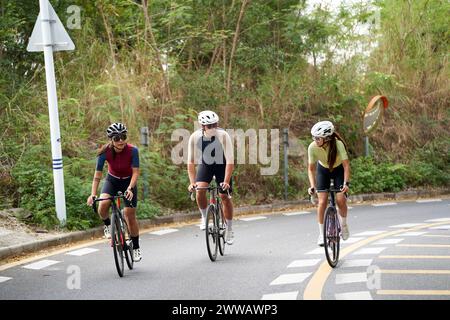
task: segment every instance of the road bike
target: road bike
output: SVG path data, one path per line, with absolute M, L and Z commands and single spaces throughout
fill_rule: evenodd
M 339 218 L 336 206 L 336 194 L 342 190 L 334 188 L 334 182 L 331 178 L 330 188 L 322 190 L 317 190 L 317 192 L 328 192 L 330 196 L 329 199 L 329 204 L 325 211 L 324 218 L 324 224 L 323 228 L 324 242 L 325 253 L 328 264 L 334 269 L 337 265 L 339 260 L 340 244 L 341 227 Z
M 124 258 L 125 258 L 127 265 L 130 270 L 133 269 L 134 262 L 133 257 L 133 245 L 130 232 L 126 221 L 124 218 L 124 210 L 121 206 L 121 200 L 127 201 L 123 193 L 119 191 L 116 196 L 112 196 L 107 198 L 98 198 L 94 197 L 93 206 L 92 205 L 94 212 L 98 214 L 96 203 L 102 201 L 111 200 L 111 245 L 113 249 L 115 263 L 117 271 L 120 277 L 123 277 L 124 273 Z
M 212 185 L 214 186 L 202 187 L 195 187 L 193 191 L 200 190 L 207 190 L 209 193 L 209 204 L 207 210 L 205 225 L 206 225 L 205 232 L 206 242 L 208 255 L 211 261 L 216 261 L 218 251 L 223 256 L 225 252 L 226 238 L 226 228 L 227 230 L 226 220 L 223 213 L 223 207 L 219 193 L 219 191 L 223 190 L 220 186 Z M 227 189 L 228 198 L 232 199 L 228 189 Z M 191 198 L 194 202 L 195 200 L 193 193 L 191 193 Z

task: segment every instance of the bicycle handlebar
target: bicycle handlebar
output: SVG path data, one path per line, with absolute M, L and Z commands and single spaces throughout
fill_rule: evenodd
M 232 197 L 229 191 L 229 189 L 225 190 L 220 186 L 216 186 L 212 187 L 211 186 L 205 187 L 200 187 L 194 186 L 193 191 L 190 191 L 190 197 L 192 201 L 195 201 L 194 192 L 197 190 L 206 190 L 210 191 L 216 189 L 219 191 L 221 190 L 226 191 L 229 199 L 233 198 Z
M 92 206 L 95 213 L 98 214 L 96 203 L 98 202 L 107 200 L 114 201 L 117 199 L 121 198 L 128 202 L 129 202 L 130 206 L 133 208 L 131 201 L 127 200 L 125 196 L 122 192 L 119 191 L 116 196 L 113 196 L 105 198 L 98 198 L 94 196 L 93 198 L 93 202 Z

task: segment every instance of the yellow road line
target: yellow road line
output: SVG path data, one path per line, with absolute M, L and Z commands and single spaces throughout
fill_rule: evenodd
M 379 295 L 450 295 L 450 290 L 377 290 L 376 294 Z
M 327 279 L 331 273 L 333 269 L 329 266 L 327 261 L 324 261 L 319 267 L 317 271 L 313 275 L 307 285 L 304 291 L 303 298 L 305 300 L 321 300 L 322 291 Z M 373 236 L 366 239 L 358 242 L 342 250 L 340 254 L 340 259 L 351 253 L 356 250 L 363 246 L 380 239 L 399 234 L 407 232 L 430 228 L 430 227 L 448 224 L 448 221 L 444 222 L 434 223 L 431 224 L 418 226 L 406 229 L 396 231 L 388 232 Z
M 375 273 L 388 274 L 450 274 L 450 270 L 404 270 L 386 269 L 383 269 L 379 270 L 375 270 Z
M 450 259 L 450 256 L 432 255 L 383 255 L 378 257 L 378 258 L 383 259 L 412 259 L 410 260 L 417 259 Z
M 427 248 L 450 248 L 450 245 L 436 244 L 398 244 L 395 246 L 400 247 L 417 247 L 422 248 L 420 247 Z

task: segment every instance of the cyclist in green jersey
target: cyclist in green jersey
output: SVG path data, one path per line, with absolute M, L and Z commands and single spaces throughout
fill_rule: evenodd
M 347 148 L 345 143 L 341 136 L 335 130 L 333 124 L 329 121 L 322 121 L 317 123 L 312 127 L 311 132 L 314 141 L 308 146 L 308 174 L 310 185 L 308 192 L 311 196 L 317 191 L 318 199 L 317 215 L 319 226 L 319 236 L 317 242 L 319 246 L 323 246 L 323 232 L 324 214 L 328 200 L 328 193 L 323 191 L 330 188 L 330 179 L 334 179 L 334 188 L 338 188 L 342 191 L 336 195 L 336 201 L 341 219 L 342 231 L 342 239 L 347 240 L 350 234 L 347 222 L 347 213 L 348 209 L 347 205 L 346 194 L 349 190 L 350 186 L 350 163 L 348 157 Z

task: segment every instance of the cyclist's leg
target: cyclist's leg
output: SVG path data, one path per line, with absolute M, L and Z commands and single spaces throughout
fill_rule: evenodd
M 108 175 L 104 182 L 101 193 L 100 198 L 107 198 L 112 196 L 110 195 L 115 195 L 117 191 L 117 189 L 114 182 Z M 99 204 L 98 212 L 100 217 L 104 222 L 105 225 L 110 225 L 109 209 L 111 205 L 111 201 L 110 200 L 106 200 L 104 201 L 100 201 Z
M 345 194 L 341 192 L 340 192 L 336 194 L 336 203 L 338 207 L 339 215 L 340 213 L 341 217 L 346 218 L 348 209 L 347 204 L 347 200 Z M 344 183 L 344 170 L 342 165 L 340 165 L 333 170 L 333 174 L 336 188 L 342 188 Z
M 203 164 L 199 164 L 196 176 L 196 185 L 199 187 L 208 187 L 211 181 L 214 173 L 210 170 L 209 166 Z M 199 210 L 201 214 L 202 218 L 202 223 L 205 221 L 208 204 L 206 194 L 206 190 L 196 190 L 196 198 Z
M 320 192 L 320 190 L 330 189 L 330 174 L 328 169 L 320 165 L 320 163 L 317 163 L 316 168 L 316 188 L 319 192 L 318 193 L 317 219 L 319 224 L 323 226 L 324 220 L 324 214 L 327 206 L 328 198 L 328 192 Z
M 233 205 L 232 200 L 228 198 L 228 194 L 227 191 L 220 191 L 220 196 L 223 204 L 223 208 L 225 219 L 227 220 L 227 224 L 230 229 L 231 227 L 233 216 Z M 216 180 L 219 185 L 223 182 L 224 182 L 226 165 L 216 165 L 216 167 L 214 173 L 216 177 Z M 230 181 L 230 187 L 229 192 L 231 195 L 232 191 L 232 178 Z

